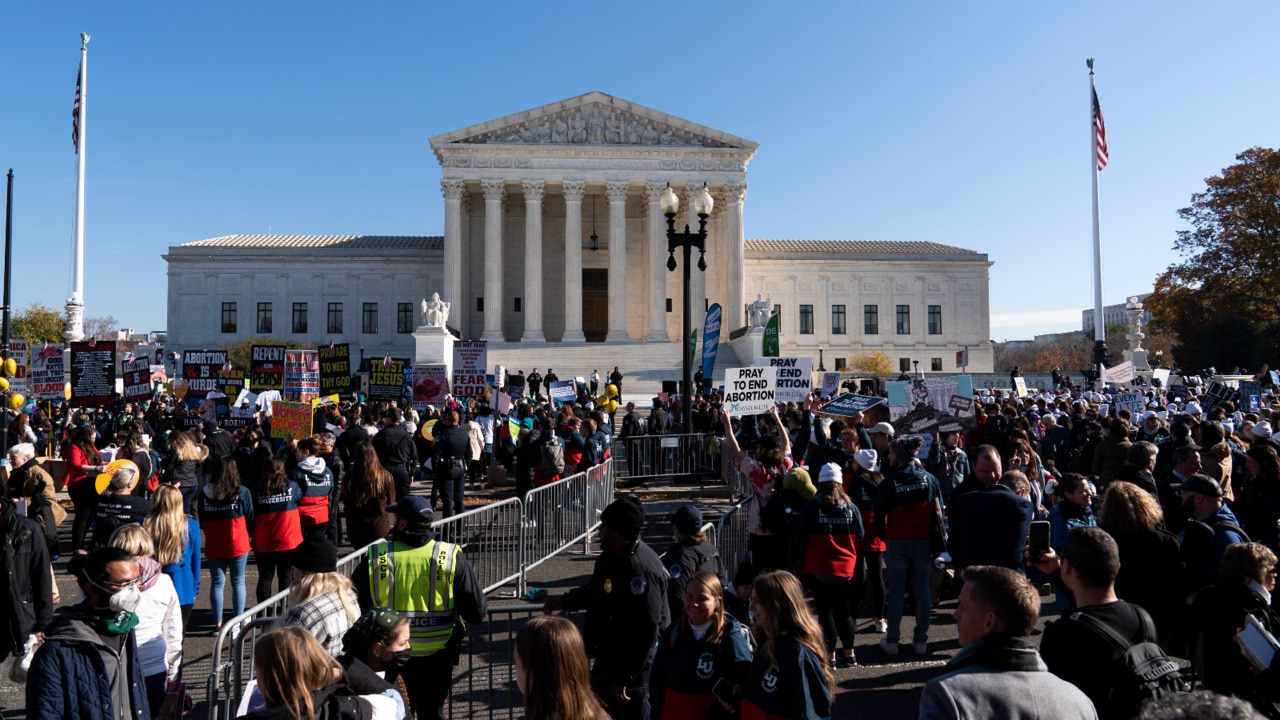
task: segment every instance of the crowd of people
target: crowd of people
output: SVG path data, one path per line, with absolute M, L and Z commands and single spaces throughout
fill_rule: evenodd
M 1190 682 L 1280 718 L 1280 693 L 1269 665 L 1244 652 L 1235 635 L 1247 625 L 1280 632 L 1272 601 L 1280 537 L 1280 443 L 1272 438 L 1270 397 L 1253 413 L 1218 398 L 1147 391 L 1142 413 L 1119 410 L 1106 394 L 1063 388 L 1026 395 L 979 393 L 973 426 L 900 436 L 891 423 L 827 414 L 819 397 L 738 418 L 711 391 L 696 398 L 691 429 L 713 435 L 751 485 L 745 557 L 723 558 L 702 532 L 702 511 L 688 504 L 668 515 L 672 543 L 660 554 L 642 540 L 646 510 L 633 495 L 612 502 L 601 515 L 600 554 L 587 584 L 546 602 L 546 612 L 585 611 L 583 629 L 554 615 L 525 623 L 515 643 L 516 676 L 530 718 L 827 718 L 836 700 L 834 671 L 860 663 L 855 641 L 862 616 L 884 656 L 931 655 L 930 622 L 939 601 L 954 597 L 961 650 L 922 693 L 921 717 L 1133 717 L 1169 706 L 1227 702 L 1187 692 Z M 266 413 L 231 428 L 170 398 L 106 408 L 23 414 L 14 421 L 7 495 L 0 506 L 7 617 L 0 640 L 6 678 L 15 664 L 26 665 L 28 717 L 156 717 L 179 677 L 195 599 L 206 581 L 214 633 L 245 610 L 249 555 L 258 571 L 256 602 L 288 590 L 287 610 L 255 644 L 256 679 L 247 710 L 254 717 L 442 718 L 465 629 L 486 616 L 485 595 L 461 547 L 435 539 L 431 522 L 464 511 L 467 491 L 493 481 L 493 470 L 513 477 L 517 496 L 610 459 L 616 440 L 681 431 L 679 398 L 654 398 L 646 414 L 629 401 L 620 419 L 584 388 L 576 400 L 554 404 L 545 397 L 555 374 L 516 376 L 529 393 L 503 415 L 480 399 L 450 399 L 445 407 L 418 412 L 405 403 L 347 401 L 317 407 L 311 436 L 275 439 Z M 53 561 L 64 555 L 83 595 L 57 615 Z M 1121 666 L 1138 652 L 1166 672 L 1144 687 L 1129 687 Z M 61 456 L 73 512 L 66 513 L 41 458 Z M 342 538 L 358 549 L 379 540 L 349 576 L 337 569 Z M 1059 616 L 1034 640 L 1043 593 L 1052 593 Z M 1170 655 L 1191 660 L 1190 671 L 1167 667 Z M 608 398 L 621 398 L 621 374 L 615 369 Z M 906 612 L 916 615 L 910 639 L 900 633 Z

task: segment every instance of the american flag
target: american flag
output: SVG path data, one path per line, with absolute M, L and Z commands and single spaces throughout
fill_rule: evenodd
M 384 358 L 382 362 L 384 367 L 391 367 L 394 363 L 392 356 L 389 351 Z
M 1106 135 L 1105 125 L 1098 98 L 1095 89 L 1092 92 L 1092 107 L 1093 121 L 1096 131 L 1097 159 L 1097 168 L 1100 172 L 1107 165 L 1109 157 Z
M 77 79 L 73 109 L 73 129 L 72 136 L 76 154 L 78 154 L 79 148 L 80 121 L 81 99 L 82 95 L 81 90 L 81 74 L 79 69 L 77 75 Z

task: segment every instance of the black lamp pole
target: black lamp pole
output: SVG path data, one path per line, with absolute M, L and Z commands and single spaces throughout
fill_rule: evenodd
M 691 255 L 692 249 L 696 247 L 699 251 L 698 270 L 706 271 L 705 257 L 706 223 L 711 207 L 710 196 L 705 187 L 701 190 L 702 196 L 695 201 L 694 206 L 699 219 L 699 230 L 692 233 L 686 223 L 684 232 L 676 232 L 675 220 L 678 202 L 669 184 L 663 194 L 662 209 L 666 217 L 669 256 L 667 267 L 669 271 L 675 271 L 677 263 L 673 254 L 678 248 L 683 250 L 683 296 L 682 351 L 683 384 L 682 395 L 682 414 L 683 432 L 691 433 L 692 415 L 692 358 Z
M 9 357 L 9 344 L 11 301 L 11 264 L 13 188 L 14 176 L 11 168 L 7 175 L 4 263 L 2 316 L 0 331 L 0 342 L 3 348 L 0 356 L 5 362 Z M 0 424 L 0 452 L 7 453 L 9 445 L 7 428 L 9 423 L 7 412 L 3 412 L 0 416 L 5 419 Z M 6 397 L 4 403 L 7 411 L 8 401 Z

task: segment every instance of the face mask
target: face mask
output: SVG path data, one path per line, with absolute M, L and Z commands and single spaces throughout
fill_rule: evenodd
M 109 608 L 112 613 L 134 613 L 140 602 L 141 596 L 141 590 L 136 584 L 119 591 L 109 597 Z M 95 583 L 94 585 L 105 591 L 108 591 Z
M 123 635 L 134 629 L 140 622 L 135 610 L 140 600 L 141 590 L 135 585 L 109 596 L 108 608 L 91 608 L 85 617 L 86 623 L 97 632 L 113 635 Z M 95 583 L 94 585 L 106 592 L 106 590 Z
M 399 670 L 404 668 L 409 660 L 411 655 L 411 649 L 407 648 L 393 653 L 391 658 L 382 662 L 385 665 Z

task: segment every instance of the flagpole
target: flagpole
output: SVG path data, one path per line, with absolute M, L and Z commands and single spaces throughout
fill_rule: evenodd
M 1088 58 L 1090 90 L 1089 97 L 1090 119 L 1090 161 L 1092 181 L 1093 274 L 1095 338 L 1093 364 L 1098 371 L 1097 390 L 1103 387 L 1102 366 L 1106 359 L 1105 330 L 1103 307 L 1102 262 L 1101 253 L 1098 178 L 1098 134 L 1095 104 L 1096 92 L 1094 82 L 1094 59 Z
M 87 33 L 80 33 L 82 44 L 78 83 L 79 87 L 79 100 L 77 122 L 77 177 L 75 207 L 72 282 L 71 294 L 66 303 L 67 327 L 65 335 L 68 341 L 83 341 L 84 281 L 84 201 L 85 181 L 87 98 L 87 45 L 91 36 Z

